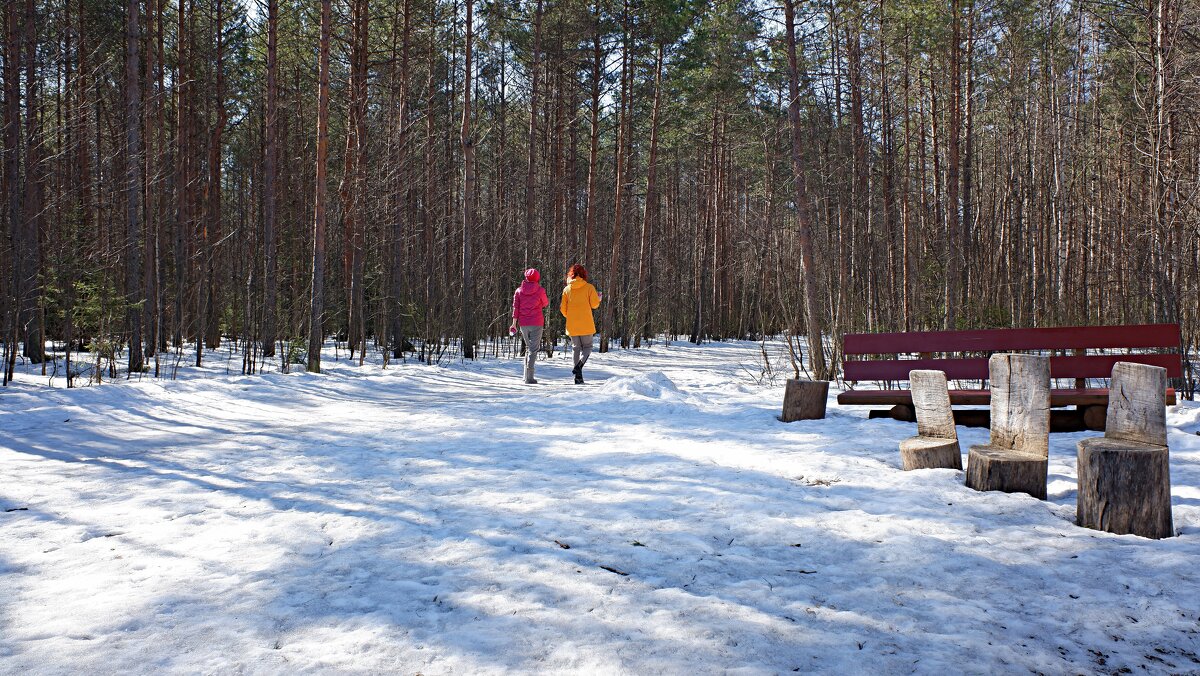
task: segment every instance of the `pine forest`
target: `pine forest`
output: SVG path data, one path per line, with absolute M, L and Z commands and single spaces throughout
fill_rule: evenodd
M 597 313 L 600 351 L 636 347 L 665 335 L 693 342 L 786 335 L 814 348 L 802 368 L 819 377 L 836 376 L 842 333 L 1179 322 L 1185 355 L 1200 351 L 1200 5 L 1194 0 L 975 0 L 862 2 L 852 0 L 333 0 L 8 0 L 3 9 L 3 234 L 0 244 L 0 320 L 7 381 L 18 359 L 44 363 L 50 353 L 96 367 L 80 378 L 171 377 L 173 365 L 201 363 L 225 344 L 239 345 L 243 372 L 292 367 L 319 371 L 322 343 L 335 339 L 357 360 L 376 349 L 393 361 L 485 357 L 506 339 L 512 291 L 525 268 L 540 268 L 553 298 L 569 264 L 583 263 L 607 300 Z M 562 317 L 548 311 L 547 341 L 562 342 Z M 1185 358 L 1184 393 L 1194 392 L 1199 375 Z

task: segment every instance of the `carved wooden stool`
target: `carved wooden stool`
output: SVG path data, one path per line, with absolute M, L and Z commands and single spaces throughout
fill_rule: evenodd
M 1170 492 L 1169 459 L 1165 421 L 1166 368 L 1123 362 L 1117 362 L 1113 369 L 1104 437 L 1087 438 L 1078 443 L 1078 477 L 1077 522 L 1080 526 L 1120 534 L 1131 534 L 1157 539 L 1173 536 Z
M 1046 498 L 1050 409 L 1050 370 L 1048 357 L 1016 354 L 997 354 L 990 357 L 991 400 L 990 439 L 989 444 L 972 446 L 969 451 L 966 483 L 968 487 L 983 491 L 1023 492 L 1040 499 Z

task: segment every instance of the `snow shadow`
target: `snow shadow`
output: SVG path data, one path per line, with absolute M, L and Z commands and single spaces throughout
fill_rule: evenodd
M 1071 526 L 1074 434 L 1053 440 L 1050 501 L 968 491 L 955 471 L 899 472 L 896 444 L 912 427 L 834 411 L 829 420 L 783 425 L 762 399 L 725 392 L 714 398 L 682 384 L 679 397 L 620 397 L 589 387 L 525 388 L 507 369 L 412 369 L 332 378 L 304 375 L 231 378 L 220 386 L 187 381 L 165 393 L 131 386 L 118 395 L 69 394 L 31 415 L 0 444 L 45 472 L 71 476 L 84 508 L 62 517 L 51 495 L 31 504 L 31 521 L 50 516 L 77 545 L 105 535 L 127 562 L 198 564 L 182 576 L 129 582 L 140 591 L 114 631 L 144 650 L 157 639 L 185 646 L 232 646 L 248 670 L 527 671 L 748 672 L 990 672 L 1016 669 L 1053 673 L 1147 668 L 1182 671 L 1200 669 L 1194 537 L 1156 542 L 1087 531 Z M 1176 486 L 1200 486 L 1191 447 L 1171 461 Z M 194 668 L 196 660 L 179 651 L 163 668 Z M 20 616 L 34 596 L 9 602 L 6 621 Z M 986 440 L 986 430 L 962 431 L 963 447 Z M 18 564 L 11 577 L 49 574 Z M 146 667 L 135 651 L 130 661 L 89 663 Z M 540 378 L 566 376 L 566 367 L 552 366 Z M 625 375 L 596 368 L 597 380 Z

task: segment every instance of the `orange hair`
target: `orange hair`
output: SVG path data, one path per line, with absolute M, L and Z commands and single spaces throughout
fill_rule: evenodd
M 586 268 L 582 265 L 577 263 L 572 265 L 567 272 L 566 281 L 569 282 L 575 278 L 580 278 L 587 282 L 588 276 Z

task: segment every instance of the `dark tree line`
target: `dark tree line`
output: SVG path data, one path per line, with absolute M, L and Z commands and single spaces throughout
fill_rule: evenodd
M 601 348 L 632 347 L 662 333 L 699 340 L 789 333 L 821 346 L 807 366 L 821 375 L 836 367 L 841 332 L 1180 321 L 1186 349 L 1200 350 L 1200 8 L 1194 0 L 1075 2 L 785 0 L 782 5 L 741 0 L 252 0 L 14 0 L 4 4 L 0 297 L 6 380 L 17 359 L 77 363 L 93 379 L 143 371 L 168 376 L 179 362 L 200 363 L 223 344 L 241 347 L 247 373 L 275 362 L 320 369 L 320 345 L 333 336 L 360 360 L 377 347 L 390 359 L 477 355 L 506 331 L 509 296 L 525 266 L 542 268 L 551 292 L 569 262 L 583 262 L 604 294 Z M 552 311 L 546 339 L 560 340 L 563 325 Z

